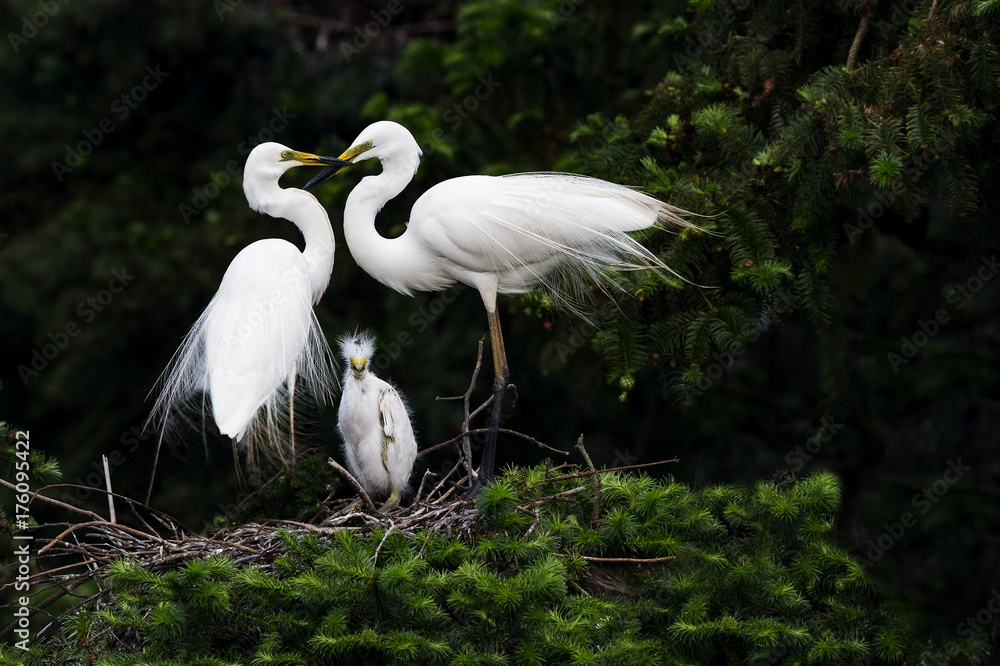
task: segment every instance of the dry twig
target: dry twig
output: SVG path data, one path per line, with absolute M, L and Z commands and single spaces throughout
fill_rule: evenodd
M 340 473 L 358 492 L 367 509 L 373 513 L 378 511 L 367 493 L 357 480 L 343 467 L 331 457 L 327 459 L 328 464 Z
M 376 558 L 392 531 L 414 540 L 422 534 L 439 533 L 470 540 L 478 533 L 479 523 L 474 499 L 455 499 L 459 484 L 475 482 L 470 436 L 487 429 L 469 429 L 470 420 L 486 408 L 493 396 L 475 411 L 470 409 L 471 396 L 482 361 L 482 344 L 480 340 L 476 368 L 463 399 L 462 434 L 425 451 L 421 455 L 461 440 L 457 459 L 449 470 L 425 495 L 425 488 L 433 484 L 436 475 L 425 472 L 412 503 L 381 514 L 355 478 L 334 460 L 327 461 L 357 490 L 367 511 L 347 511 L 354 499 L 335 499 L 332 492 L 311 521 L 277 520 L 227 527 L 208 535 L 189 534 L 173 517 L 111 491 L 110 470 L 106 470 L 107 490 L 87 487 L 88 491 L 108 494 L 110 522 L 102 516 L 39 494 L 48 488 L 83 487 L 62 483 L 30 493 L 31 501 L 39 500 L 85 516 L 86 523 L 56 523 L 33 528 L 40 548 L 32 555 L 36 568 L 30 576 L 35 600 L 33 611 L 50 620 L 37 635 L 58 631 L 70 613 L 86 605 L 99 608 L 111 601 L 111 588 L 103 582 L 114 562 L 125 559 L 156 575 L 174 570 L 188 562 L 225 553 L 238 566 L 252 566 L 267 572 L 286 549 L 283 533 L 298 537 L 309 534 L 328 541 L 344 530 L 367 534 L 376 528 L 386 528 L 375 552 Z M 582 435 L 577 444 L 590 470 L 551 477 L 567 469 L 565 464 L 546 469 L 544 483 L 594 476 L 594 511 L 598 511 L 600 473 L 661 464 L 668 461 L 597 470 L 582 445 Z M 572 502 L 590 486 L 585 484 L 518 505 L 516 510 L 533 518 L 525 536 L 533 534 L 542 522 L 542 506 L 551 502 Z M 603 558 L 583 556 L 586 561 L 646 564 L 665 561 L 673 558 Z M 515 435 L 550 451 L 566 454 L 518 432 L 502 429 L 506 433 Z M 114 499 L 121 499 L 116 508 L 127 506 L 135 518 L 116 515 Z M 96 581 L 96 591 L 81 595 L 81 585 Z M 13 622 L 0 632 L 0 638 L 10 634 L 16 626 Z M 50 539 L 37 536 L 40 530 L 58 533 Z M 11 584 L 0 587 L 0 599 L 7 591 Z M 0 478 L 0 485 L 14 489 L 13 485 Z M 53 606 L 60 598 L 70 602 Z

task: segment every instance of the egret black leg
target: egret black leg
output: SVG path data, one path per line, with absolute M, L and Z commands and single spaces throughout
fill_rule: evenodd
M 494 310 L 488 310 L 489 325 L 495 370 L 495 378 L 493 386 L 493 392 L 494 396 L 488 433 L 478 472 L 478 478 L 475 484 L 475 488 L 490 482 L 493 477 L 498 432 L 502 413 L 504 393 L 509 379 L 509 373 L 498 313 Z

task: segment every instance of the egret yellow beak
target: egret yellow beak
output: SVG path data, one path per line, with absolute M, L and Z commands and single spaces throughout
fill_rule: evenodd
M 354 164 L 356 158 L 374 147 L 372 141 L 367 141 L 352 147 L 341 154 L 337 159 L 338 164 L 332 164 L 326 168 L 304 185 L 302 189 L 309 191 L 321 183 L 332 177 L 345 168 Z
M 350 166 L 350 162 L 346 162 L 342 159 L 316 155 L 315 154 L 292 150 L 282 151 L 281 161 L 296 161 L 308 166 L 323 166 L 343 168 L 345 166 Z
M 367 360 L 366 358 L 357 358 L 351 357 L 350 362 L 351 368 L 355 376 L 359 378 L 364 374 L 366 366 Z
M 354 146 L 341 154 L 338 159 L 354 162 L 355 158 L 374 147 L 373 141 L 366 141 L 362 143 Z

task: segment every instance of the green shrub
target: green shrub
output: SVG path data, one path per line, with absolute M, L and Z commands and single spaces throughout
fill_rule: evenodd
M 890 663 L 903 657 L 903 629 L 861 566 L 828 540 L 841 495 L 837 479 L 826 472 L 784 485 L 762 480 L 754 489 L 719 485 L 696 491 L 675 481 L 611 472 L 600 475 L 598 519 L 592 524 L 595 476 L 560 477 L 544 466 L 510 470 L 479 496 L 474 512 L 466 509 L 475 537 L 465 540 L 426 530 L 410 534 L 390 523 L 374 529 L 344 528 L 324 534 L 283 532 L 284 552 L 269 569 L 236 565 L 240 550 L 187 562 L 166 573 L 156 574 L 122 559 L 108 571 L 114 597 L 107 607 L 82 612 L 75 618 L 74 639 L 35 647 L 27 663 L 74 663 L 120 664 L 541 664 Z

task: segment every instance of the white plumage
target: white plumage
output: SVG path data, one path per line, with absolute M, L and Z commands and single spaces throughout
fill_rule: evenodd
M 312 309 L 327 287 L 333 266 L 334 237 L 327 213 L 311 193 L 295 188 L 283 189 L 277 184 L 282 174 L 294 166 L 338 164 L 338 160 L 295 151 L 275 143 L 263 143 L 250 152 L 245 168 L 244 191 L 251 209 L 295 223 L 305 238 L 305 252 L 283 239 L 264 239 L 251 244 L 236 255 L 224 274 L 219 290 L 186 336 L 160 379 L 161 389 L 147 424 L 157 427 L 161 436 L 176 418 L 187 419 L 192 410 L 202 415 L 210 410 L 220 432 L 239 442 L 249 433 L 253 434 L 251 445 L 273 458 L 285 460 L 292 456 L 294 437 L 280 437 L 280 430 L 295 417 L 291 411 L 296 391 L 305 390 L 315 401 L 327 402 L 335 381 L 331 353 Z
M 411 423 L 409 410 L 398 390 L 391 384 L 375 376 L 369 366 L 375 352 L 375 338 L 363 332 L 345 335 L 340 341 L 341 354 L 347 366 L 343 380 L 338 426 L 344 443 L 344 452 L 350 471 L 369 495 L 390 495 L 383 508 L 392 508 L 407 493 L 411 474 L 417 454 L 417 444 Z
M 382 121 L 368 126 L 339 158 L 354 163 L 373 158 L 381 160 L 382 173 L 366 177 L 349 193 L 344 214 L 345 239 L 356 262 L 375 279 L 402 293 L 442 290 L 458 281 L 478 289 L 488 312 L 495 370 L 493 415 L 480 469 L 481 481 L 490 479 L 502 398 L 509 374 L 496 307 L 497 294 L 520 293 L 545 284 L 556 299 L 572 306 L 592 282 L 602 287 L 614 285 L 613 273 L 624 270 L 650 269 L 674 272 L 628 233 L 653 227 L 696 227 L 682 218 L 683 211 L 633 189 L 593 178 L 559 173 L 533 173 L 504 176 L 463 176 L 434 185 L 413 206 L 406 232 L 394 239 L 383 238 L 375 228 L 375 217 L 384 204 L 402 191 L 415 174 L 422 152 L 409 131 L 394 122 Z M 339 171 L 340 167 L 329 167 L 303 187 L 308 190 Z
M 427 190 L 414 204 L 406 232 L 393 240 L 380 236 L 373 223 L 382 206 L 405 188 L 417 169 L 422 151 L 407 129 L 391 121 L 380 121 L 365 129 L 340 159 L 355 163 L 372 158 L 380 159 L 383 173 L 363 178 L 349 195 L 344 214 L 345 238 L 353 257 L 364 270 L 387 286 L 408 295 L 415 291 L 437 291 L 459 282 L 478 288 L 488 309 L 495 309 L 496 294 L 521 293 L 544 283 L 559 293 L 576 287 L 585 278 L 605 282 L 612 270 L 658 269 L 673 272 L 627 233 L 657 226 L 695 227 L 680 216 L 682 211 L 634 189 L 590 177 L 558 173 L 530 173 L 501 176 L 466 176 L 444 181 Z M 304 186 L 308 191 L 340 169 L 330 167 Z M 575 276 L 581 279 L 558 282 L 552 279 L 554 270 L 564 277 Z

